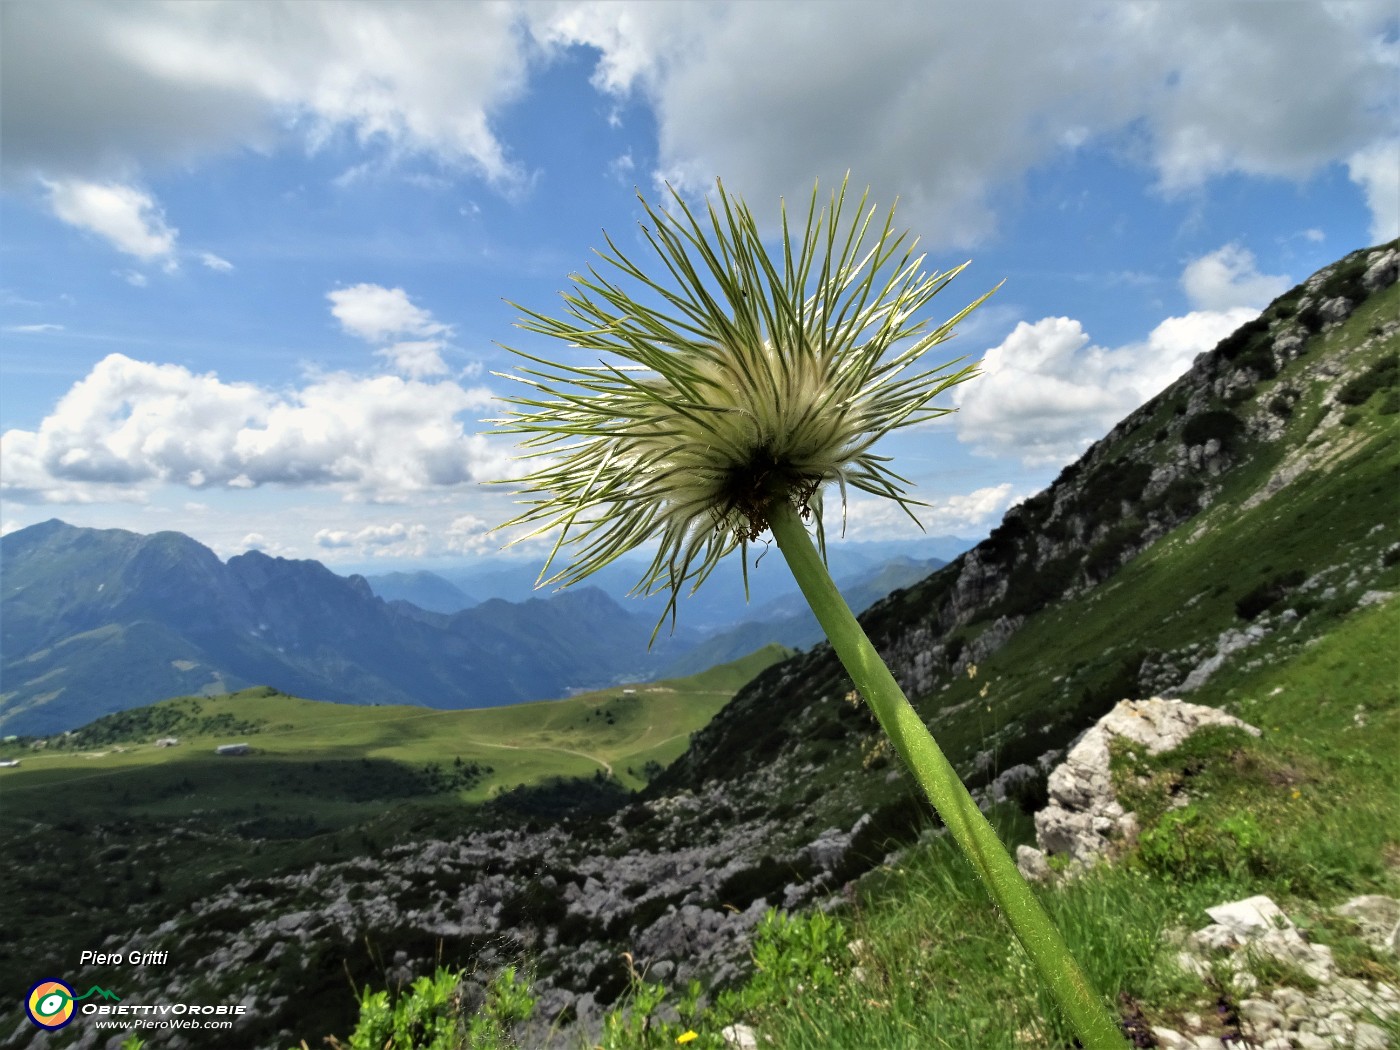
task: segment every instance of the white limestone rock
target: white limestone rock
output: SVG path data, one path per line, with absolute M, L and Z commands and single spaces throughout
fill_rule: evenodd
M 1216 709 L 1172 699 L 1153 698 L 1145 700 L 1123 700 L 1080 738 L 1048 779 L 1049 805 L 1035 815 L 1038 851 L 1026 847 L 1018 851 L 1018 864 L 1027 877 L 1043 877 L 1044 853 L 1063 854 L 1085 864 L 1105 854 L 1113 838 L 1135 834 L 1136 818 L 1125 811 L 1113 794 L 1110 770 L 1110 741 L 1115 737 L 1131 741 L 1153 756 L 1176 747 L 1200 728 L 1209 725 L 1230 725 L 1257 736 L 1260 730 Z
M 1400 900 L 1382 895 L 1365 895 L 1356 897 L 1333 909 L 1335 913 L 1353 921 L 1360 927 L 1361 936 L 1374 950 L 1400 956 Z

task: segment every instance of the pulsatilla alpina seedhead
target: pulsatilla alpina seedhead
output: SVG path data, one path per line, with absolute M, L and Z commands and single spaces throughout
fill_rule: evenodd
M 893 499 L 912 515 L 906 484 L 871 448 L 886 433 L 945 414 L 933 397 L 974 373 L 956 361 L 918 372 L 915 367 L 986 295 L 937 326 L 919 314 L 962 267 L 930 275 L 905 234 L 893 232 L 893 209 L 878 227 L 864 195 L 849 221 L 843 221 L 846 184 L 820 209 L 815 188 L 800 232 L 781 214 L 781 252 L 770 255 L 748 207 L 718 184 L 702 222 L 673 190 L 674 212 L 641 201 L 647 218 L 641 229 L 659 262 L 652 277 L 609 238 L 599 266 L 574 277 L 565 317 L 555 318 L 525 308 L 521 327 L 600 356 L 588 364 L 555 362 L 515 349 L 525 363 L 508 377 L 529 387 L 496 424 L 501 432 L 524 435 L 525 456 L 542 462 L 521 480 L 527 509 L 505 526 L 534 525 L 524 539 L 557 530 L 556 544 L 541 574 L 541 583 L 574 583 L 648 540 L 659 540 L 657 554 L 635 590 L 647 595 L 670 589 L 669 614 L 683 585 L 699 586 L 721 558 L 764 534 L 774 501 L 787 501 L 822 531 L 822 488 L 835 481 L 844 506 L 849 487 Z M 567 568 L 550 571 L 565 546 L 573 548 Z

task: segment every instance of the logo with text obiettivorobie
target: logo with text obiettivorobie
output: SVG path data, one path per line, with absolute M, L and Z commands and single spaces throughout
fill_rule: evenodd
M 120 1001 L 120 997 L 113 992 L 95 985 L 82 995 L 76 995 L 72 987 L 62 980 L 46 979 L 38 982 L 31 988 L 25 1003 L 26 1013 L 31 1022 L 42 1029 L 53 1030 L 62 1028 L 71 1022 L 75 1014 L 75 1003 L 95 996 L 105 1000 Z

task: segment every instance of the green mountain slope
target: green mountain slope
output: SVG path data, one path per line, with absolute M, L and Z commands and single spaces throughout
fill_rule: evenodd
M 1283 658 L 1325 635 L 1360 605 L 1400 589 L 1400 385 L 1393 365 L 1400 346 L 1400 289 L 1392 284 L 1363 300 L 1341 324 L 1323 324 L 1316 307 L 1359 285 L 1367 253 L 1359 253 L 1282 297 L 1168 389 L 1128 417 L 1046 490 L 1010 511 L 988 540 L 916 586 L 894 594 L 864 613 L 863 624 L 955 763 L 973 782 L 1065 744 L 1122 697 L 1164 694 L 1216 698 L 1234 666 Z M 873 731 L 865 712 L 845 702 L 847 680 L 824 646 L 762 676 L 698 736 L 694 748 L 651 790 L 662 792 L 738 776 L 757 762 L 801 765 L 817 739 L 864 738 Z M 859 755 L 837 748 L 821 776 L 845 784 L 835 795 L 888 797 L 883 778 L 859 777 Z M 1210 678 L 1202 666 L 1223 651 L 1222 669 Z

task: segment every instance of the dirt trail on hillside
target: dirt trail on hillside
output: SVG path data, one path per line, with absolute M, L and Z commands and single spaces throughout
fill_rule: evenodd
M 518 745 L 486 742 L 482 741 L 472 741 L 473 746 L 490 747 L 515 750 L 550 751 L 568 754 L 584 758 L 601 766 L 610 778 L 613 774 L 613 769 L 612 765 L 600 757 L 576 750 L 567 748 L 544 745 Z

